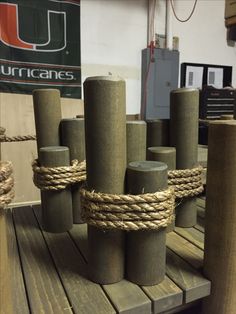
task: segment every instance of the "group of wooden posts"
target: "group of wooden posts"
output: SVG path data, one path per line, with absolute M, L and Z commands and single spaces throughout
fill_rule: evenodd
M 167 188 L 167 169 L 193 169 L 197 163 L 199 94 L 197 90 L 179 89 L 171 92 L 170 105 L 170 120 L 126 121 L 125 83 L 122 79 L 111 77 L 93 77 L 85 80 L 84 89 L 85 118 L 61 119 L 60 94 L 55 90 L 35 90 L 33 96 L 39 162 L 41 166 L 52 167 L 69 166 L 73 158 L 83 162 L 86 154 L 86 184 L 88 189 L 98 192 L 116 194 L 134 194 L 151 193 Z M 236 204 L 234 187 L 236 189 L 236 123 L 229 121 L 221 121 L 210 126 L 208 172 L 206 240 L 204 272 L 213 283 L 212 294 L 204 304 L 205 313 L 235 313 L 230 311 L 236 304 L 232 294 L 236 288 L 236 253 L 235 234 L 236 209 L 231 208 Z M 91 280 L 101 284 L 109 284 L 117 282 L 124 278 L 141 285 L 153 285 L 161 282 L 165 275 L 165 250 L 166 230 L 172 227 L 141 231 L 104 230 L 88 224 L 88 273 Z M 45 230 L 51 232 L 63 232 L 69 230 L 73 224 L 82 222 L 79 190 L 82 183 L 78 183 L 61 191 L 41 191 L 42 207 L 42 223 Z M 197 210 L 194 198 L 187 198 L 179 201 L 176 205 L 176 226 L 189 227 L 196 225 Z

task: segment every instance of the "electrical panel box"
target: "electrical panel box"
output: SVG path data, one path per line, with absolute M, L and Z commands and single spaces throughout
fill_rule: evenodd
M 142 73 L 141 104 L 141 108 L 142 114 L 144 119 L 152 119 L 157 118 L 164 119 L 168 119 L 170 114 L 170 92 L 178 87 L 179 67 L 179 52 L 166 49 L 154 48 L 152 51 L 151 48 L 147 48 L 142 51 Z

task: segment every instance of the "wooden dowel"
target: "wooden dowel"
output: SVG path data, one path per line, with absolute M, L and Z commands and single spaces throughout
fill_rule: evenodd
M 171 92 L 170 101 L 170 145 L 176 147 L 176 169 L 190 169 L 196 166 L 197 162 L 198 136 L 198 127 L 199 105 L 199 91 L 195 89 L 180 88 Z M 182 201 L 176 208 L 176 226 L 183 227 L 191 227 L 196 224 L 197 214 L 197 210 L 195 198 L 189 198 Z
M 61 116 L 60 91 L 53 89 L 39 89 L 33 91 L 33 95 L 34 113 L 36 130 L 37 142 L 38 154 L 40 148 L 50 146 L 56 146 L 60 145 L 59 132 L 59 125 L 61 118 Z
M 175 170 L 176 168 L 176 149 L 173 147 L 149 147 L 148 150 L 148 160 L 163 162 L 163 163 L 167 164 L 168 170 Z M 174 230 L 175 222 L 174 220 L 172 223 L 167 226 L 166 231 L 169 232 L 173 231 Z
M 127 150 L 127 164 L 132 161 L 141 161 L 146 160 L 146 122 L 144 121 L 127 121 L 126 124 L 126 130 Z
M 221 120 L 234 120 L 234 116 L 233 115 L 229 115 L 226 114 L 222 115 L 220 117 Z
M 142 231 L 133 231 L 127 232 L 126 241 L 126 269 L 127 279 L 137 284 L 144 285 L 154 285 L 159 283 L 164 279 L 165 273 L 165 263 L 166 249 L 165 245 L 166 241 L 166 228 L 162 228 L 158 230 Z M 141 162 L 130 162 L 127 168 L 127 193 L 134 194 L 150 193 L 167 188 L 167 166 L 163 163 L 153 161 L 145 161 Z
M 236 212 L 236 200 L 235 196 L 236 178 L 236 121 L 219 121 L 210 124 L 209 129 L 208 152 L 207 185 L 206 203 L 205 224 L 205 240 L 204 263 L 204 273 L 211 281 L 211 295 L 203 300 L 203 313 L 206 314 L 212 313 L 217 314 L 233 314 L 236 310 L 236 300 L 235 296 L 236 286 Z
M 168 146 L 169 144 L 169 119 L 152 119 L 146 121 L 147 125 L 147 147 Z
M 80 162 L 85 160 L 85 140 L 84 123 L 84 119 L 80 118 L 75 118 L 73 119 L 62 119 L 60 125 L 60 131 L 61 145 L 68 147 L 70 152 L 70 161 L 76 159 Z M 79 189 L 83 183 L 72 184 L 71 188 L 72 193 L 73 215 L 73 223 L 82 223 L 83 221 L 81 217 L 81 206 Z
M 72 228 L 73 224 L 72 200 L 70 187 L 65 188 L 67 189 L 56 191 L 41 191 L 42 211 L 42 225 L 45 231 L 56 233 L 65 232 Z M 40 148 L 39 153 L 39 157 L 41 165 L 47 167 L 52 167 L 69 166 L 70 164 L 69 151 L 68 147 L 58 146 L 52 146 Z
M 124 189 L 126 166 L 126 124 L 125 91 L 125 82 L 119 78 L 110 76 L 108 77 L 94 77 L 86 79 L 84 86 L 85 116 L 86 152 L 87 172 L 87 180 L 88 188 L 99 192 L 123 194 Z M 124 277 L 124 232 L 118 230 L 106 231 L 94 227 L 88 226 L 88 263 L 90 279 L 97 283 L 106 284 L 118 282 Z

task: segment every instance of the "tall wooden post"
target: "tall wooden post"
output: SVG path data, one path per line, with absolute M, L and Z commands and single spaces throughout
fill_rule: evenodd
M 61 145 L 68 147 L 70 152 L 70 161 L 76 159 L 80 162 L 85 161 L 85 140 L 84 123 L 84 119 L 80 118 L 76 118 L 72 119 L 62 119 L 60 125 Z M 81 212 L 81 207 L 79 189 L 83 183 L 78 183 L 71 186 L 72 195 L 73 213 L 73 223 L 82 223 Z
M 147 147 L 168 146 L 169 144 L 169 120 L 167 119 L 151 119 L 146 121 L 147 125 Z
M 126 124 L 127 149 L 127 164 L 132 161 L 141 161 L 146 160 L 146 122 L 144 121 L 127 121 Z
M 61 116 L 60 91 L 53 89 L 39 89 L 33 91 L 33 95 L 34 113 L 36 130 L 37 140 L 37 144 L 38 152 L 41 147 L 56 146 L 60 145 L 59 132 L 59 125 L 61 118 Z
M 56 233 L 63 232 L 67 231 L 72 228 L 73 224 L 72 204 L 72 200 L 70 187 L 65 188 L 67 189 L 56 191 L 41 191 L 42 211 L 42 226 L 46 231 Z M 69 151 L 68 147 L 58 146 L 52 146 L 40 148 L 39 153 L 39 158 L 41 162 L 41 166 L 52 167 L 69 166 L 70 164 Z
M 176 147 L 176 169 L 190 169 L 197 165 L 198 134 L 198 127 L 199 105 L 199 91 L 195 89 L 180 88 L 171 92 L 170 103 L 170 145 Z M 182 201 L 176 208 L 176 225 L 182 227 L 191 227 L 196 224 L 197 214 L 197 210 L 195 198 L 189 198 Z
M 126 255 L 127 259 L 126 264 L 126 271 L 128 280 L 141 285 L 152 285 L 160 283 L 164 279 L 165 273 L 165 263 L 166 249 L 165 245 L 166 241 L 166 228 L 162 228 L 158 230 L 133 231 L 127 232 Z M 139 162 L 130 162 L 127 169 L 127 193 L 132 194 L 150 193 L 167 188 L 167 167 L 164 163 L 148 161 L 143 161 Z
M 235 298 L 236 284 L 236 209 L 236 121 L 220 121 L 210 123 L 209 128 L 208 153 L 207 186 L 205 224 L 205 240 L 204 263 L 204 273 L 211 281 L 211 295 L 204 300 L 203 305 L 203 313 L 206 314 L 212 313 L 217 314 L 233 314 L 236 310 L 236 298 Z
M 126 168 L 126 119 L 125 96 L 125 81 L 119 78 L 108 76 L 110 77 L 92 77 L 85 80 L 84 87 L 85 115 L 86 152 L 87 172 L 87 182 L 88 188 L 97 192 L 123 194 Z M 88 255 L 89 277 L 95 282 L 103 284 L 107 284 L 120 281 L 124 276 L 124 232 L 119 230 L 105 231 L 89 225 L 88 230 L 88 239 L 89 251 Z
M 149 147 L 148 150 L 148 160 L 163 162 L 163 163 L 167 164 L 168 170 L 175 170 L 176 168 L 176 149 L 173 147 Z M 174 219 L 173 222 L 167 226 L 166 231 L 169 232 L 173 231 L 174 229 L 175 223 Z

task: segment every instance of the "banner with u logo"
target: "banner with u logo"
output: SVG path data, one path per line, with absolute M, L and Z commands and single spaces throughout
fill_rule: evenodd
M 55 88 L 60 89 L 62 97 L 81 98 L 81 92 L 80 29 L 80 0 L 10 0 L 4 1 L 0 0 L 0 91 L 20 93 L 31 93 L 33 89 L 40 88 Z

